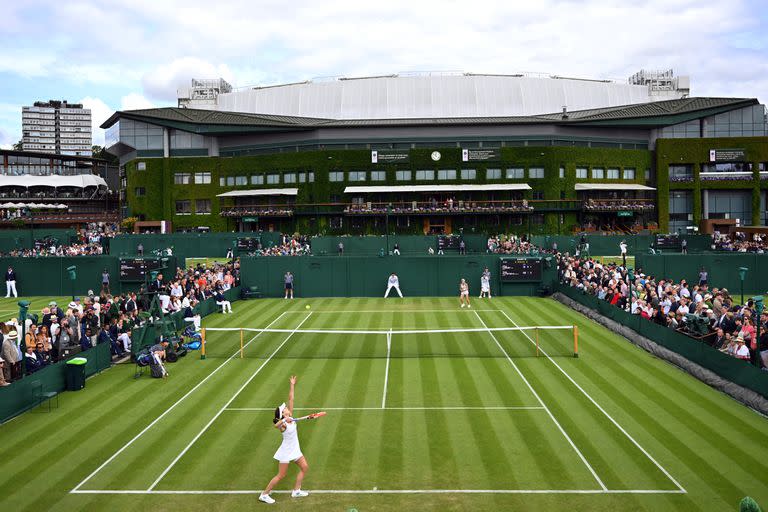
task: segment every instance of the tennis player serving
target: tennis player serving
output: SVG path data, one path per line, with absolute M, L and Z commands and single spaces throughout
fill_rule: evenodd
M 259 501 L 273 505 L 275 501 L 270 495 L 274 487 L 286 476 L 287 470 L 291 462 L 296 463 L 300 469 L 294 488 L 291 494 L 292 498 L 308 497 L 308 492 L 301 490 L 302 481 L 308 470 L 308 464 L 300 448 L 297 429 L 297 422 L 303 420 L 314 419 L 325 415 L 325 412 L 320 412 L 299 418 L 292 418 L 294 406 L 294 393 L 297 376 L 291 376 L 288 404 L 283 403 L 275 410 L 274 425 L 282 434 L 282 443 L 273 457 L 279 462 L 277 475 L 273 477 L 263 492 L 259 497 Z

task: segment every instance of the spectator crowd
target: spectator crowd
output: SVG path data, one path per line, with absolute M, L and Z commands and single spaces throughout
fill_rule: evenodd
M 715 232 L 713 236 L 712 250 L 721 251 L 748 253 L 764 254 L 768 244 L 768 235 L 755 234 L 751 236 L 741 232 L 735 232 L 733 239 L 729 235 L 725 235 Z
M 85 229 L 78 231 L 76 240 L 64 242 L 53 237 L 47 237 L 35 240 L 33 248 L 21 248 L 12 250 L 0 255 L 12 257 L 54 257 L 99 255 L 107 253 L 109 245 L 108 240 L 118 234 L 119 230 L 117 224 L 103 223 L 89 223 Z

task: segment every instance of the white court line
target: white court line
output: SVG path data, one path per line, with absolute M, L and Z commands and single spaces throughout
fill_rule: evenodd
M 607 488 L 585 457 L 549 409 L 544 403 L 532 386 L 511 358 L 490 329 L 487 331 L 502 352 L 503 352 L 509 362 L 544 409 L 582 461 L 603 490 L 607 490 Z M 488 330 L 487 326 L 478 313 L 476 315 L 481 324 Z
M 671 482 L 677 486 L 680 492 L 685 493 L 687 492 L 673 476 L 663 467 L 611 416 L 566 372 L 563 369 L 558 363 L 547 354 L 542 348 L 538 349 L 559 369 L 562 374 L 588 398 L 590 402 L 594 405 L 632 442 L 646 457 L 653 462 L 655 466 L 665 474 Z M 517 323 L 504 311 L 500 312 L 514 325 L 519 327 Z M 522 332 L 535 346 L 535 341 L 530 338 L 523 330 Z
M 76 491 L 93 477 L 131 445 L 177 406 L 215 374 L 238 354 L 241 350 L 237 350 L 233 355 L 228 358 L 178 400 L 167 409 L 129 441 L 104 462 L 95 470 L 79 483 L 71 492 Z M 244 346 L 244 348 L 260 336 L 261 332 L 252 338 Z M 285 313 L 281 313 L 276 319 L 268 325 L 272 325 L 282 318 Z
M 147 490 L 152 491 L 157 485 L 174 466 L 186 453 L 193 445 L 208 429 L 215 421 L 252 381 L 269 362 L 274 356 L 290 339 L 294 333 L 290 333 L 283 341 L 270 355 L 225 404 L 197 434 L 163 471 L 151 485 Z M 308 320 L 312 314 L 310 311 L 294 330 L 294 332 L 300 328 L 302 324 Z
M 428 310 L 424 309 L 412 309 L 395 310 L 327 310 L 311 311 L 316 314 L 333 313 L 446 313 L 463 312 L 470 313 L 475 311 L 486 312 L 501 312 L 501 310 L 495 309 L 477 309 L 473 310 L 445 308 L 447 309 L 432 309 Z M 305 311 L 297 310 L 295 311 L 288 311 L 285 313 L 305 313 Z
M 545 410 L 544 407 L 538 406 L 445 406 L 441 407 L 388 407 L 384 408 L 378 407 L 297 407 L 294 410 L 336 411 L 418 411 L 463 410 Z M 226 411 L 274 411 L 275 407 L 255 407 L 253 408 L 227 408 Z
M 385 378 L 383 388 L 383 392 L 381 408 L 384 409 L 386 404 L 387 391 L 388 385 L 388 377 L 390 364 L 391 342 L 392 331 L 391 328 L 387 335 L 387 354 L 385 372 Z
M 604 489 L 374 489 L 366 490 L 333 489 L 329 490 L 310 490 L 309 494 L 682 494 L 686 492 L 676 489 L 667 490 L 641 489 L 613 490 Z M 162 495 L 252 495 L 261 494 L 264 490 L 154 490 L 150 491 L 144 490 L 79 490 L 70 492 L 76 494 L 90 494 L 143 495 L 153 494 Z M 289 494 L 290 490 L 277 490 L 272 493 L 283 494 Z

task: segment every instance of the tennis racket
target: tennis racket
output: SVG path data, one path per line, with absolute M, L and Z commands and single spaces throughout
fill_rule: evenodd
M 298 418 L 294 418 L 294 421 L 310 420 L 325 416 L 327 413 L 323 411 L 315 413 L 309 415 Z

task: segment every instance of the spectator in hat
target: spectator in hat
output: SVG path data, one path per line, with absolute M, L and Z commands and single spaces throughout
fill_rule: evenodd
M 13 381 L 19 377 L 20 373 L 22 354 L 17 344 L 18 340 L 18 333 L 14 330 L 3 336 L 2 345 L 2 349 L 0 353 L 2 358 L 5 362 L 3 369 L 4 379 L 9 382 Z
M 737 348 L 735 354 L 734 354 L 736 358 L 748 361 L 750 360 L 750 352 L 748 347 L 746 346 L 744 338 L 740 334 L 737 338 Z

